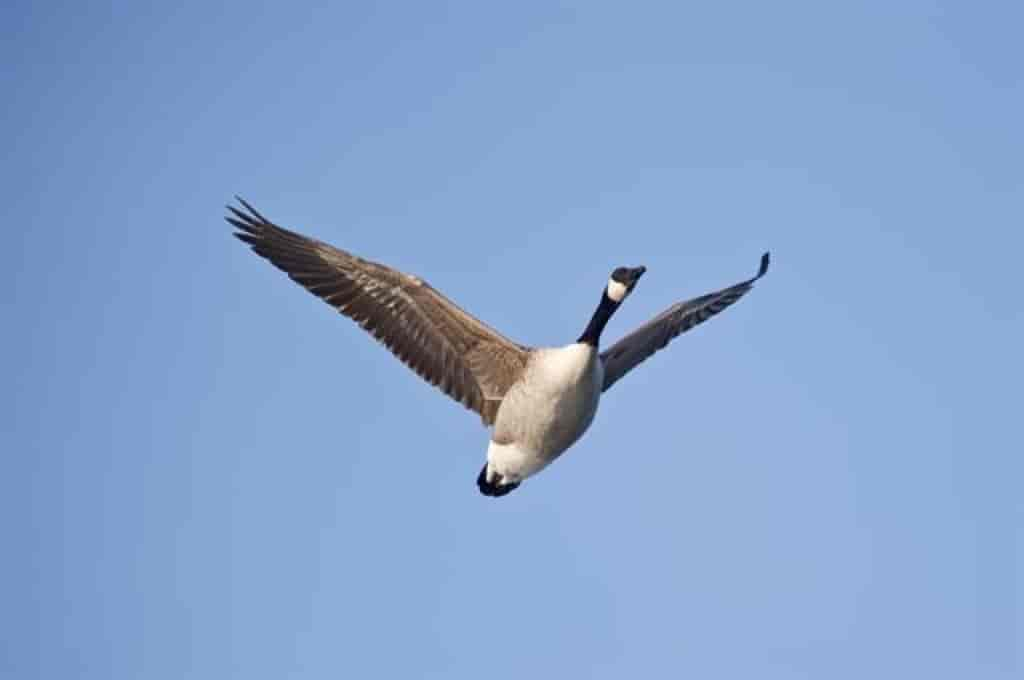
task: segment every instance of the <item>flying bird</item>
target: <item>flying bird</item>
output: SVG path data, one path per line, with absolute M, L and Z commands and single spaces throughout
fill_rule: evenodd
M 770 253 L 763 253 L 757 275 L 735 285 L 675 304 L 602 352 L 598 344 L 608 320 L 634 290 L 646 267 L 617 267 L 610 275 L 594 313 L 576 341 L 563 347 L 535 348 L 517 344 L 468 313 L 423 280 L 273 224 L 239 197 L 240 209 L 230 206 L 226 220 L 238 230 L 233 234 L 299 284 L 360 325 L 426 381 L 480 416 L 485 426 L 492 427 L 486 461 L 477 478 L 478 489 L 486 496 L 502 497 L 547 466 L 582 436 L 593 420 L 602 393 L 676 337 L 727 308 L 745 295 L 768 270 Z

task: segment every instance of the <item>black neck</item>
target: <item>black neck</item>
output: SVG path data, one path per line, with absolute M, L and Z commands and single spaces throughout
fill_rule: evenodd
M 601 300 L 598 306 L 585 329 L 577 342 L 587 344 L 596 348 L 599 343 L 600 336 L 605 326 L 612 315 L 620 304 L 611 299 L 605 290 L 602 294 Z

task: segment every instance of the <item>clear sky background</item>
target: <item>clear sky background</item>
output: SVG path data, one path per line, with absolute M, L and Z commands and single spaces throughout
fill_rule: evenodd
M 0 10 L 4 235 L 0 514 L 0 677 L 16 679 L 213 678 L 1019 678 L 1024 668 L 1021 382 L 1024 165 L 1024 11 L 1020 2 L 417 3 L 12 3 Z M 645 264 L 649 272 L 606 331 L 611 341 L 670 304 L 751 276 L 764 249 L 773 251 L 773 270 L 744 301 L 674 343 L 606 394 L 593 428 L 562 460 L 503 500 L 479 496 L 474 483 L 488 440 L 476 417 L 423 383 L 359 330 L 236 242 L 220 216 L 235 192 L 280 223 L 421 276 L 518 342 L 564 344 L 579 335 L 613 266 Z

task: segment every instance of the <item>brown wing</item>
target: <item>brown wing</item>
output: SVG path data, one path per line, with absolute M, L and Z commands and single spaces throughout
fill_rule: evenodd
M 605 371 L 603 390 L 607 390 L 624 375 L 669 343 L 674 338 L 722 311 L 737 301 L 751 289 L 754 283 L 767 272 L 770 259 L 769 252 L 762 256 L 759 272 L 752 278 L 728 288 L 675 304 L 664 312 L 620 340 L 601 354 Z
M 239 197 L 244 211 L 228 206 L 231 214 L 225 219 L 239 230 L 233 234 L 293 279 L 369 332 L 416 373 L 454 399 L 479 414 L 486 425 L 493 424 L 498 407 L 507 390 L 525 365 L 529 349 L 514 343 L 463 310 L 421 279 L 358 257 L 324 243 L 274 225 Z

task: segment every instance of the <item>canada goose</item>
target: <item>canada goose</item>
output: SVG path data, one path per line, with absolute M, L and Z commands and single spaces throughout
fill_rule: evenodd
M 718 313 L 741 298 L 768 269 L 769 253 L 763 254 L 757 275 L 731 287 L 675 304 L 598 355 L 599 338 L 607 322 L 644 274 L 645 267 L 619 267 L 612 272 L 596 309 L 580 337 L 574 343 L 558 348 L 533 348 L 516 344 L 455 305 L 422 279 L 364 259 L 273 224 L 239 197 L 242 211 L 229 205 L 226 220 L 239 230 L 233 234 L 299 284 L 359 324 L 424 379 L 481 416 L 485 426 L 493 426 L 486 462 L 476 480 L 482 494 L 503 497 L 542 469 L 578 440 L 591 424 L 602 392 L 678 335 Z

